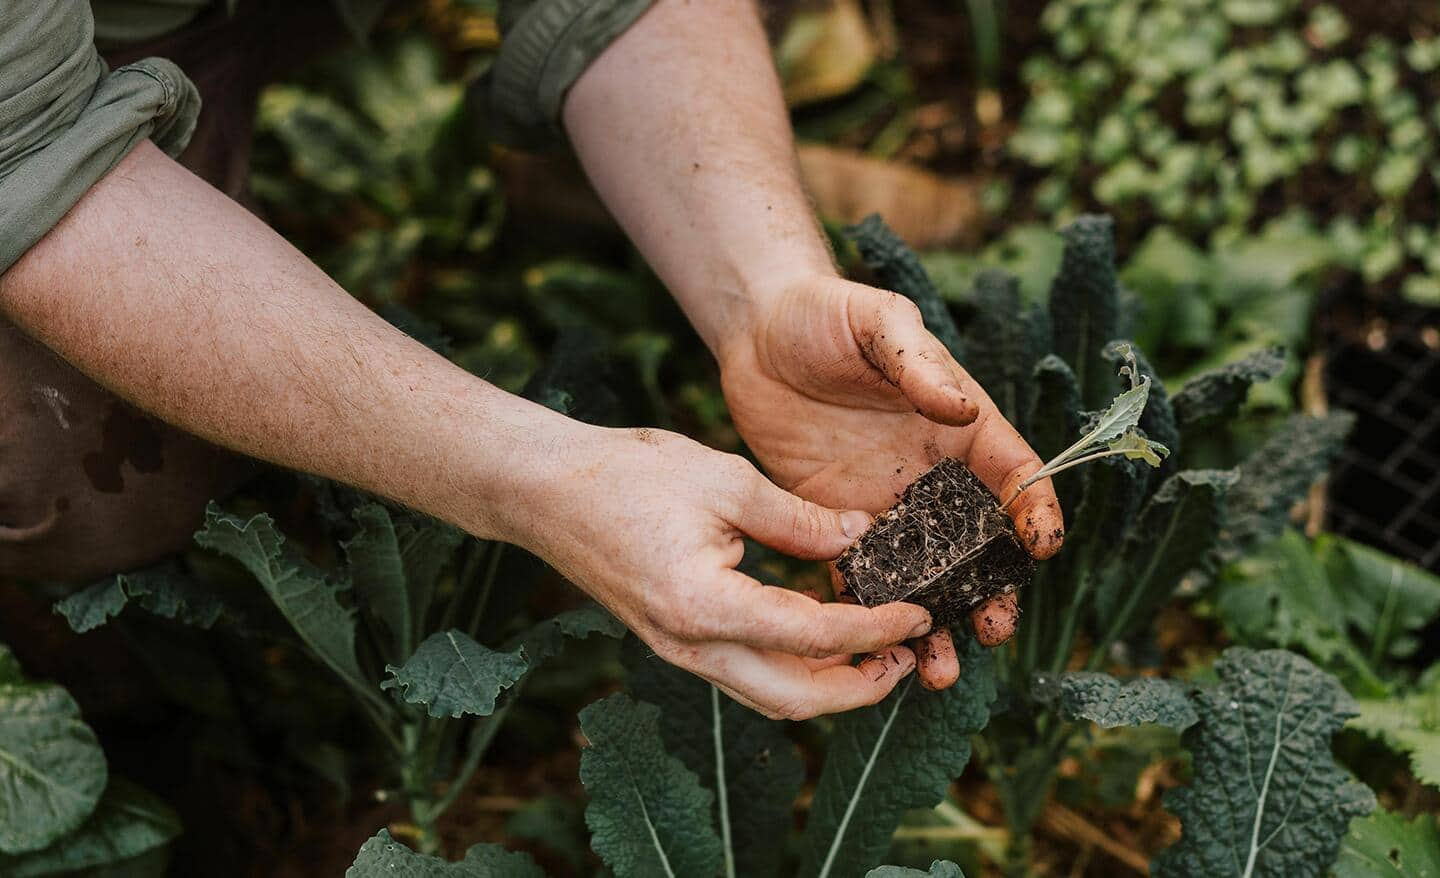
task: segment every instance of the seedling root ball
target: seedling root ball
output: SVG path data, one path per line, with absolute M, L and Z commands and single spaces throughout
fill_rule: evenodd
M 895 505 L 879 516 L 863 536 L 843 553 L 835 563 L 849 592 L 865 607 L 896 601 L 910 602 L 929 609 L 936 627 L 956 624 L 967 617 L 971 610 L 997 595 L 1011 592 L 1031 581 L 1036 564 L 1018 540 L 1014 524 L 985 485 L 958 459 L 945 458 L 910 485 Z

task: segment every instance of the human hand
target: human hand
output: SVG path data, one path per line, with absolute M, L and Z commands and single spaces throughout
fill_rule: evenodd
M 578 425 L 545 450 L 545 458 L 565 462 L 557 478 L 540 478 L 515 507 L 521 511 L 512 539 L 539 555 L 620 618 L 662 658 L 712 682 L 736 700 L 774 718 L 801 719 L 879 702 L 915 665 L 915 655 L 900 642 L 931 630 L 927 610 L 898 602 L 871 609 L 840 603 L 823 604 L 799 592 L 763 585 L 735 569 L 743 553 L 742 533 L 791 556 L 832 560 L 868 526 L 869 516 L 861 511 L 837 512 L 802 500 L 779 489 L 742 458 L 714 451 L 679 435 L 653 430 L 611 430 Z M 853 667 L 852 653 L 876 653 Z
M 719 346 L 724 392 L 737 428 L 764 467 L 782 488 L 826 506 L 879 513 L 894 503 L 907 485 L 944 456 L 963 460 L 997 496 L 1007 498 L 1042 462 L 979 386 L 924 327 L 917 307 L 902 296 L 824 274 L 794 278 L 757 306 L 751 320 Z M 1063 539 L 1063 516 L 1049 479 L 1030 487 L 1009 508 L 1021 540 L 1034 557 L 1045 559 L 1057 552 Z M 959 678 L 958 660 L 948 632 L 941 630 L 916 645 L 921 682 L 931 688 L 945 688 Z M 994 598 L 971 615 L 980 642 L 994 646 L 1011 637 L 1018 611 L 1013 594 Z

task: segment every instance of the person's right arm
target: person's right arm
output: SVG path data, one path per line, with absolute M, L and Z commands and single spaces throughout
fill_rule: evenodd
M 592 428 L 510 395 L 455 366 L 379 319 L 254 216 L 144 142 L 87 192 L 58 225 L 0 277 L 0 313 L 112 391 L 168 422 L 236 451 L 359 486 L 452 522 L 477 536 L 514 542 L 538 554 L 615 613 L 663 657 L 703 676 L 771 716 L 804 717 L 878 701 L 915 665 L 911 651 L 899 645 L 853 668 L 844 657 L 891 646 L 930 627 L 926 611 L 906 603 L 871 609 L 818 602 L 781 588 L 765 587 L 736 572 L 743 533 L 798 557 L 835 557 L 869 521 L 862 513 L 842 514 L 802 501 L 775 487 L 746 462 L 668 433 Z

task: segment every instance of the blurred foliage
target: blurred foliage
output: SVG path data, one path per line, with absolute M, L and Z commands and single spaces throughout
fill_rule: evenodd
M 1042 215 L 1065 217 L 1097 203 L 1120 214 L 1133 230 L 1166 222 L 1185 238 L 1233 246 L 1281 212 L 1301 211 L 1320 227 L 1327 263 L 1357 272 L 1369 283 L 1388 282 L 1414 301 L 1440 305 L 1440 164 L 1435 161 L 1440 43 L 1435 14 L 1418 15 L 1405 40 L 1383 32 L 1363 33 L 1333 4 L 1281 0 L 1051 0 L 1041 18 L 1052 45 L 1024 62 L 1023 77 L 1030 95 L 1008 150 L 1044 175 L 1026 197 Z

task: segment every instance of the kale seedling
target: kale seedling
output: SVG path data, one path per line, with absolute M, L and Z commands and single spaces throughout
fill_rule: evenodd
M 1126 361 L 1119 371 L 1131 383 L 1091 425 L 1082 437 L 1022 482 L 1002 505 L 960 460 L 945 457 L 908 487 L 898 502 L 878 517 L 862 537 L 835 562 L 847 589 L 863 605 L 874 606 L 893 601 L 907 601 L 928 608 L 937 626 L 957 624 L 973 609 L 996 595 L 1011 592 L 1031 580 L 1035 562 L 1020 542 L 1006 509 L 1022 492 L 1043 479 L 1076 466 L 1109 456 L 1122 456 L 1159 466 L 1168 448 L 1141 435 L 1136 428 L 1148 398 L 1150 379 L 1140 374 L 1128 345 L 1118 349 Z

